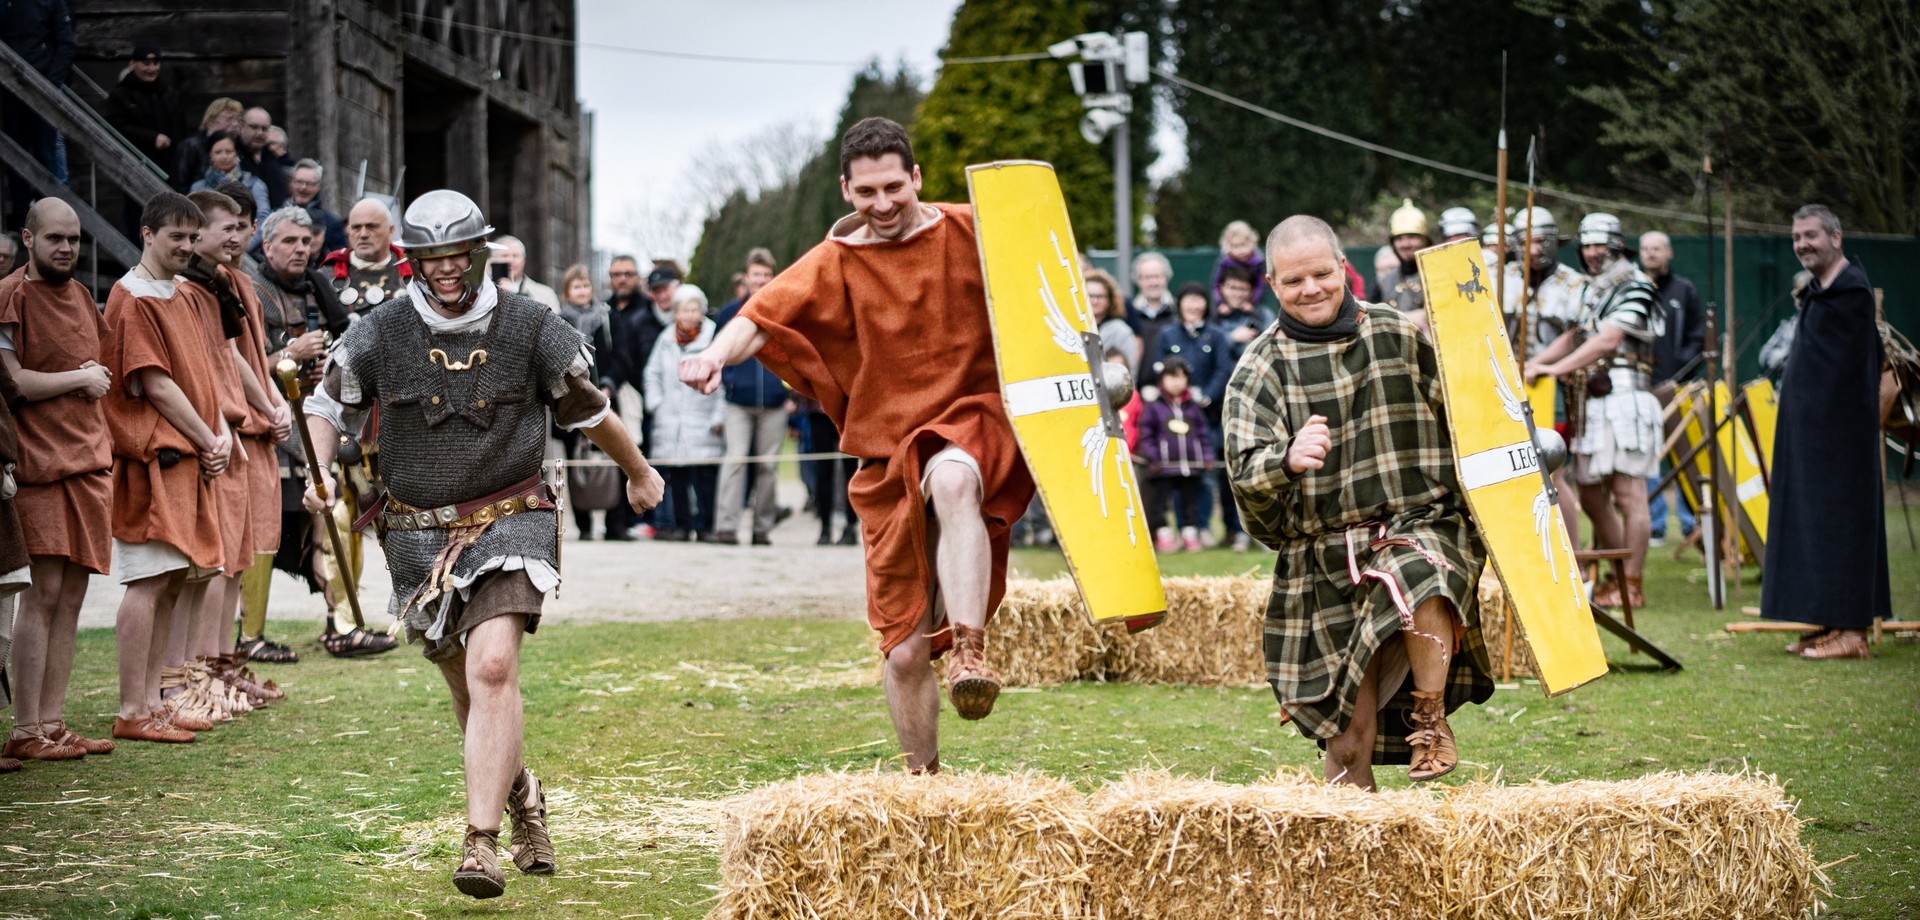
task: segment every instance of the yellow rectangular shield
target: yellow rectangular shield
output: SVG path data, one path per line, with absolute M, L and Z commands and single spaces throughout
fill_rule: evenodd
M 1003 161 L 967 167 L 967 171 L 1005 407 L 1076 584 L 1094 621 L 1124 620 L 1131 629 L 1147 628 L 1165 615 L 1167 604 L 1126 440 L 1101 373 L 1104 362 L 1076 257 L 1077 251 L 1062 192 L 1052 166 L 1036 161 Z
M 1758 565 L 1763 561 L 1769 500 L 1762 460 L 1747 425 L 1738 420 L 1718 428 L 1719 465 L 1715 465 L 1713 453 L 1697 447 L 1704 443 L 1709 411 L 1705 384 L 1696 382 L 1681 389 L 1675 398 L 1681 401 L 1683 428 L 1669 457 L 1673 463 L 1692 452 L 1693 458 L 1686 476 L 1677 477 L 1687 498 L 1696 510 L 1701 506 L 1700 483 L 1710 477 L 1716 492 L 1716 517 L 1719 527 L 1728 528 L 1736 535 L 1741 557 Z M 1728 388 L 1723 381 L 1714 381 L 1714 409 L 1723 416 L 1733 408 Z
M 1763 467 L 1770 474 L 1772 462 L 1772 453 L 1777 422 L 1778 399 L 1775 389 L 1769 379 L 1762 377 L 1748 382 L 1742 387 L 1746 400 L 1746 412 L 1755 446 Z
M 1532 395 L 1524 387 L 1505 328 L 1503 314 L 1484 281 L 1480 243 L 1464 240 L 1420 251 L 1418 258 L 1439 365 L 1457 472 L 1472 514 L 1516 613 L 1547 696 L 1560 694 L 1605 675 L 1608 666 L 1557 502 L 1551 500 L 1526 411 Z M 1551 427 L 1551 409 L 1533 425 Z

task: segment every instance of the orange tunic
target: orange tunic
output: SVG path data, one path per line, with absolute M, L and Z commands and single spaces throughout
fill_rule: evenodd
M 22 520 L 25 544 L 30 554 L 62 557 L 94 572 L 108 573 L 111 555 L 111 445 L 101 404 L 73 392 L 56 397 L 24 403 L 16 414 L 24 454 L 15 475 L 21 487 L 15 499 Z M 60 284 L 27 280 L 24 268 L 0 280 L 0 324 L 12 324 L 16 355 L 23 369 L 47 373 L 69 372 L 89 361 L 100 363 L 106 324 L 86 287 L 73 279 Z
M 249 505 L 252 512 L 253 552 L 272 554 L 278 549 L 281 529 L 281 484 L 277 455 L 271 435 L 271 418 L 253 409 L 241 431 L 246 448 L 252 457 L 247 473 L 250 482 Z M 240 298 L 248 316 L 247 334 L 235 342 L 249 368 L 264 390 L 274 392 L 280 387 L 268 363 L 262 307 L 250 276 L 224 265 L 219 270 Z
M 109 328 L 103 351 L 115 383 L 102 403 L 113 442 L 114 464 L 113 537 L 127 543 L 163 542 L 182 552 L 197 567 L 214 570 L 224 563 L 218 504 L 213 485 L 201 478 L 194 445 L 134 385 L 134 371 L 153 369 L 171 377 L 204 425 L 217 432 L 221 412 L 220 389 L 199 308 L 189 296 L 176 296 L 175 282 L 145 280 L 130 273 L 117 282 L 109 295 L 106 318 Z M 177 451 L 180 459 L 170 467 L 163 466 L 162 451 Z
M 220 302 L 211 289 L 191 280 L 180 286 L 180 295 L 191 299 L 200 313 L 202 327 L 206 335 L 211 367 L 219 388 L 221 413 L 236 439 L 227 470 L 213 481 L 219 505 L 223 553 L 223 575 L 236 576 L 252 564 L 255 541 L 252 532 L 251 470 L 254 460 L 252 448 L 241 435 L 254 412 L 246 401 L 232 343 L 245 337 L 245 323 L 239 336 L 229 339 L 224 335 Z
M 857 216 L 841 220 L 828 237 L 751 298 L 741 311 L 769 335 L 759 359 L 803 396 L 817 400 L 841 432 L 840 449 L 863 460 L 849 488 L 849 501 L 861 520 L 865 544 L 870 625 L 880 633 L 885 653 L 920 629 L 930 603 L 931 567 L 927 547 L 928 511 L 919 485 L 925 461 L 949 443 L 962 447 L 979 462 L 983 480 L 983 510 L 991 547 L 990 616 L 1004 595 L 1010 526 L 1025 512 L 1035 490 L 1003 408 L 971 208 L 938 203 L 939 216 L 900 241 L 858 241 L 850 236 L 862 226 Z M 935 643 L 935 656 L 951 644 L 944 632 Z

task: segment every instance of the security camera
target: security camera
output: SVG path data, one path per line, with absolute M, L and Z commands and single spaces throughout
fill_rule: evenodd
M 1127 116 L 1113 109 L 1095 108 L 1087 111 L 1080 124 L 1080 132 L 1085 140 L 1092 144 L 1100 144 L 1112 129 L 1126 122 Z

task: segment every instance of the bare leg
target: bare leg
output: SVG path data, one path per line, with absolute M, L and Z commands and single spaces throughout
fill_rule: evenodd
M 84 567 L 61 560 L 64 573 L 58 592 L 58 598 L 48 621 L 45 650 L 45 668 L 41 686 L 39 720 L 44 721 L 63 721 L 64 700 L 69 686 L 75 657 L 79 611 L 88 590 L 90 574 Z M 40 576 L 36 573 L 36 584 Z
M 940 701 L 939 687 L 930 660 L 931 641 L 927 635 L 933 629 L 931 607 L 920 629 L 888 653 L 884 673 L 885 695 L 895 731 L 910 770 L 921 771 L 938 761 L 938 741 L 937 732 Z
M 937 584 L 947 616 L 956 623 L 975 628 L 984 628 L 991 562 L 989 540 L 980 506 L 980 481 L 969 468 L 957 463 L 943 463 L 933 471 L 928 491 L 939 526 L 939 536 L 935 548 Z
M 464 735 L 466 729 L 470 708 L 470 702 L 464 656 L 460 656 L 438 663 L 438 667 L 449 688 L 455 718 Z
M 185 573 L 174 572 L 139 580 L 128 585 L 117 613 L 115 630 L 120 673 L 120 716 L 131 721 L 143 721 L 159 707 L 159 674 L 166 646 L 165 639 L 172 625 L 174 605 Z
M 1638 480 L 1634 477 L 1615 474 L 1608 481 L 1614 503 L 1622 520 L 1622 545 L 1633 552 L 1626 564 L 1626 572 L 1629 577 L 1638 578 L 1642 575 L 1651 533 L 1651 520 L 1648 498 L 1644 485 L 1636 490 L 1631 486 Z
M 167 667 L 179 667 L 188 662 L 196 653 L 194 649 L 204 620 L 208 614 L 207 599 L 215 578 L 187 584 L 181 590 L 175 606 L 175 615 L 171 629 L 165 638 L 166 653 L 165 662 Z
M 464 748 L 468 824 L 480 830 L 499 830 L 512 780 L 522 769 L 524 714 L 518 683 L 519 652 L 526 621 L 523 615 L 508 615 L 486 620 L 469 631 L 463 666 L 467 680 L 468 712 Z
M 1625 545 L 1621 521 L 1612 504 L 1612 492 L 1606 479 L 1599 483 L 1580 486 L 1580 502 L 1593 524 L 1595 548 L 1614 549 L 1621 548 Z
M 1445 598 L 1434 597 L 1414 609 L 1415 630 L 1423 635 L 1402 632 L 1415 689 L 1422 691 L 1441 691 L 1445 689 L 1454 641 L 1455 617 L 1452 606 Z M 1438 637 L 1437 642 L 1427 636 Z
M 1556 471 L 1552 476 L 1569 541 L 1569 546 L 1576 551 L 1582 546 L 1579 537 L 1579 507 L 1575 491 L 1572 487 L 1567 472 L 1567 468 L 1563 466 L 1560 470 Z
M 1379 659 L 1376 654 L 1363 675 L 1355 703 L 1355 709 L 1347 729 L 1327 742 L 1322 774 L 1328 782 L 1353 785 L 1372 790 L 1376 788 L 1371 759 L 1376 738 L 1378 710 L 1377 685 Z
M 14 626 L 10 676 L 15 696 L 15 735 L 20 736 L 43 719 L 59 719 L 59 703 L 49 706 L 45 698 L 48 685 L 49 657 L 60 599 L 63 592 L 67 561 L 62 557 L 35 555 L 30 557 L 31 583 L 22 594 Z M 50 716 L 44 714 L 49 707 L 54 713 Z M 70 658 L 72 642 L 68 641 L 68 653 Z

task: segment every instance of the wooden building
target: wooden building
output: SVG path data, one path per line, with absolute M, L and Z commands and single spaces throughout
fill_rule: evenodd
M 590 122 L 577 100 L 575 58 L 576 10 L 569 0 L 93 0 L 73 4 L 78 67 L 100 87 L 112 88 L 136 44 L 160 49 L 164 76 L 179 88 L 186 130 L 196 128 L 208 102 L 223 95 L 266 108 L 287 132 L 292 158 L 311 157 L 324 165 L 323 202 L 343 217 L 363 182 L 365 191 L 396 194 L 404 201 L 434 188 L 455 188 L 480 202 L 494 226 L 527 242 L 529 275 L 552 282 L 563 267 L 589 256 Z

